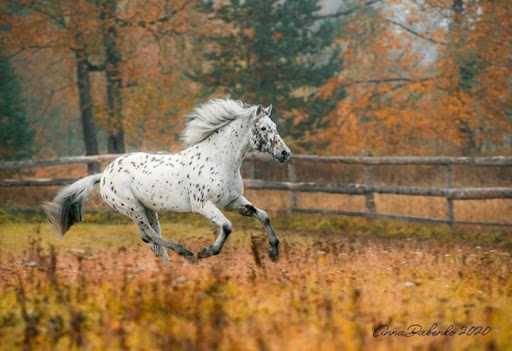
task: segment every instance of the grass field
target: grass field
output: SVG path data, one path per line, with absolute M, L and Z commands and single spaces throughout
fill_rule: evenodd
M 136 227 L 119 216 L 88 215 L 88 221 L 73 228 L 64 239 L 58 238 L 41 218 L 13 216 L 0 212 L 0 349 L 66 350 L 75 349 L 98 350 L 389 350 L 512 350 L 512 233 L 502 230 L 421 225 L 319 216 L 276 217 L 274 222 L 282 240 L 282 254 L 279 262 L 273 264 L 266 256 L 266 242 L 262 228 L 254 221 L 233 216 L 234 231 L 220 255 L 192 264 L 172 254 L 171 264 L 161 264 L 139 239 Z M 163 232 L 196 251 L 214 239 L 213 229 L 205 221 L 194 216 L 170 216 L 163 219 Z M 402 330 L 415 323 L 427 330 L 437 323 L 432 331 L 455 331 L 452 336 L 396 336 Z

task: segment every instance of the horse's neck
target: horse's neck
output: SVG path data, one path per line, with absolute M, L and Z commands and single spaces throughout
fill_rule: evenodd
M 221 129 L 219 131 L 203 142 L 203 146 L 208 149 L 216 151 L 216 155 L 226 167 L 235 170 L 239 169 L 243 160 L 249 151 L 249 121 L 243 119 L 239 119 L 232 122 Z

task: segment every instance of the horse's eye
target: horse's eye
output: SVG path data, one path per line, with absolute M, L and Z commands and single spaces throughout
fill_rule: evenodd
M 266 131 L 266 127 L 261 127 L 262 132 L 263 131 Z

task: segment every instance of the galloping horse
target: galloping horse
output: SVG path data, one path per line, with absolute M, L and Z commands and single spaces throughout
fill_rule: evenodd
M 254 216 L 264 225 L 270 245 L 269 256 L 274 260 L 278 258 L 279 241 L 266 212 L 254 206 L 243 195 L 243 183 L 240 171 L 243 160 L 249 152 L 255 150 L 268 153 L 277 161 L 284 162 L 290 159 L 291 152 L 278 133 L 274 122 L 270 119 L 272 107 L 248 106 L 241 102 L 228 99 L 216 99 L 199 106 L 189 115 L 182 138 L 187 148 L 177 154 L 155 154 L 138 152 L 123 155 L 111 162 L 102 173 L 87 176 L 60 190 L 54 200 L 43 204 L 43 209 L 62 236 L 75 223 L 83 219 L 83 202 L 98 184 L 102 199 L 113 209 L 132 219 L 139 227 L 142 240 L 150 246 L 158 257 L 168 261 L 167 248 L 189 259 L 195 259 L 194 254 L 179 243 L 162 238 L 157 211 L 164 210 L 179 212 L 194 212 L 202 215 L 218 226 L 218 235 L 213 244 L 202 249 L 197 256 L 203 258 L 219 254 L 233 226 L 220 210 L 224 208 L 235 210 L 245 216 Z

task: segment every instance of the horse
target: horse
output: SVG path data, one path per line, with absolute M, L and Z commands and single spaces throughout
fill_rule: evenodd
M 155 255 L 165 261 L 170 260 L 166 248 L 192 261 L 220 254 L 226 240 L 232 231 L 232 225 L 220 209 L 235 210 L 242 215 L 256 218 L 263 224 L 269 241 L 269 256 L 274 262 L 279 257 L 279 240 L 266 211 L 256 207 L 243 195 L 244 187 L 240 171 L 244 158 L 252 151 L 269 153 L 275 161 L 286 162 L 291 158 L 292 153 L 279 134 L 275 123 L 271 120 L 272 106 L 250 105 L 230 99 L 213 99 L 197 107 L 188 115 L 186 125 L 181 137 L 186 147 L 182 151 L 174 154 L 136 152 L 122 155 L 114 160 L 100 173 L 87 176 L 61 189 L 52 201 L 43 203 L 42 207 L 48 218 L 62 237 L 73 224 L 83 221 L 83 203 L 98 186 L 102 200 L 114 210 L 130 218 L 139 228 L 141 239 L 152 248 Z M 218 227 L 218 235 L 212 244 L 203 248 L 196 256 L 180 243 L 162 238 L 158 214 L 162 210 L 176 212 L 190 212 L 202 215 Z

